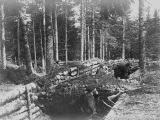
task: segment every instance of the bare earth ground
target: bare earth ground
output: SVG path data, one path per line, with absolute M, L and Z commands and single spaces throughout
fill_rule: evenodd
M 122 96 L 113 108 L 108 115 L 105 120 L 160 120 L 160 94 L 137 94 L 132 96 L 126 95 Z

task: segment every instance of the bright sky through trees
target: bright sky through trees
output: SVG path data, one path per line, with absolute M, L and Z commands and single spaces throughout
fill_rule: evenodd
M 149 6 L 150 8 L 150 14 L 153 15 L 155 9 L 156 9 L 160 10 L 160 0 L 144 0 L 145 5 L 145 9 L 146 11 Z M 134 4 L 133 2 L 131 8 L 132 12 L 131 10 L 131 15 L 132 19 L 136 19 L 138 16 L 138 0 L 134 0 Z M 146 13 L 147 15 L 147 12 Z
M 160 11 L 160 0 L 144 0 L 145 5 L 145 9 L 146 11 L 149 6 L 150 8 L 150 13 L 152 17 L 155 9 L 156 9 Z M 131 8 L 131 19 L 137 19 L 138 17 L 138 0 L 134 0 L 134 3 L 132 3 Z M 80 16 L 79 9 L 80 9 L 78 5 L 77 7 L 74 8 L 75 12 L 76 16 L 75 14 L 75 19 L 78 20 L 79 14 Z M 79 21 L 77 21 L 75 25 L 78 26 L 80 25 Z M 144 13 L 147 14 L 147 12 Z

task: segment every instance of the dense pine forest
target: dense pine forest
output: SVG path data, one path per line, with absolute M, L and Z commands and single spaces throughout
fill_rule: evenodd
M 115 120 L 117 118 L 122 120 L 131 118 L 131 116 L 136 119 L 138 118 L 151 119 L 155 118 L 159 119 L 160 107 L 159 103 L 160 95 L 160 66 L 160 8 L 153 8 L 155 4 L 150 0 L 0 0 L 0 119 L 7 120 L 20 120 L 24 119 L 31 120 L 60 120 L 62 117 L 65 120 L 82 120 L 77 118 L 86 116 L 87 120 L 104 120 L 107 116 Z
M 0 30 L 1 56 L 0 58 L 3 63 L 3 67 L 5 68 L 7 62 L 19 65 L 25 65 L 29 75 L 38 68 L 40 68 L 47 72 L 51 70 L 55 65 L 56 62 L 63 61 L 66 63 L 69 61 L 82 61 L 97 57 L 103 60 L 118 59 L 139 59 L 143 67 L 143 62 L 150 59 L 155 60 L 159 58 L 160 34 L 160 23 L 159 10 L 155 9 L 153 14 L 150 13 L 150 8 L 145 6 L 148 2 L 141 0 L 139 0 L 139 12 L 136 18 L 132 20 L 131 13 L 132 15 L 131 5 L 136 3 L 134 0 L 14 0 L 10 1 L 2 0 L 0 2 L 1 7 L 0 22 L 1 23 Z

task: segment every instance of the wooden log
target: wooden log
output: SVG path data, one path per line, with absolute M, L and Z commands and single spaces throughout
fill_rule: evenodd
M 121 91 L 115 95 L 108 96 L 108 99 L 112 101 L 113 99 L 117 98 L 125 92 L 123 91 Z
M 29 120 L 28 115 L 28 111 L 26 111 L 22 113 L 15 116 L 9 117 L 5 117 L 6 119 L 3 118 L 1 119 L 0 120 L 20 120 L 28 118 L 28 120 Z M 32 113 L 37 113 L 35 112 L 40 111 L 40 108 L 39 107 L 35 107 L 32 109 L 31 110 Z
M 8 114 L 19 109 L 24 105 L 28 103 L 24 100 L 22 100 L 18 98 L 18 99 L 15 100 L 5 105 L 0 107 L 0 116 L 2 116 L 6 114 Z
M 6 103 L 6 102 L 11 100 L 14 99 L 22 94 L 26 91 L 25 86 L 21 86 L 9 92 L 7 92 L 7 94 L 3 97 L 4 98 L 0 100 L 0 106 L 1 106 Z M 34 88 L 35 89 L 36 88 L 36 84 L 35 83 L 31 83 L 27 85 L 29 89 L 33 89 Z
M 19 87 L 18 88 L 8 92 L 7 93 L 0 101 L 0 106 L 4 104 L 6 102 L 17 97 L 18 96 L 24 93 L 25 91 L 25 87 L 23 86 Z
M 23 106 L 20 110 L 13 113 L 7 116 L 2 118 L 4 120 L 8 120 L 9 118 L 13 118 L 13 117 L 23 113 L 24 111 L 25 113 L 28 109 L 28 107 L 27 106 Z M 35 105 L 34 102 L 31 106 L 32 110 L 35 106 Z
M 37 97 L 36 96 L 38 97 L 40 95 L 46 95 L 48 93 L 44 92 L 36 92 L 38 93 L 34 93 L 32 97 Z M 34 98 L 36 99 L 38 99 L 38 98 Z M 31 98 L 33 99 L 35 99 L 33 98 Z
M 93 65 L 88 68 L 82 70 L 81 69 L 79 73 L 85 75 L 87 73 L 91 73 L 92 74 L 93 73 L 94 75 L 99 67 L 99 64 L 96 65 Z

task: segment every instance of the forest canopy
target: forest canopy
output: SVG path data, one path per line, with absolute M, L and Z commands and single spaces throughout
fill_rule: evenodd
M 145 58 L 155 60 L 159 57 L 160 49 L 160 23 L 159 10 L 155 9 L 153 17 L 151 16 L 150 9 L 143 5 L 142 6 L 143 13 L 141 16 L 143 19 L 139 25 L 138 13 L 137 15 L 137 19 L 131 19 L 131 5 L 134 4 L 134 0 L 14 0 L 10 1 L 6 0 L 0 0 L 1 9 L 0 20 L 1 25 L 0 28 L 2 34 L 0 34 L 1 42 L 1 58 L 2 62 L 5 58 L 4 57 L 6 54 L 6 60 L 12 63 L 19 65 L 25 64 L 30 69 L 40 67 L 47 68 L 47 72 L 54 66 L 55 61 L 62 61 L 85 60 L 97 57 L 104 60 L 116 59 L 120 58 L 125 59 L 139 59 L 139 53 L 141 50 L 139 39 L 140 25 L 142 28 L 142 41 L 145 42 Z M 139 0 L 145 2 L 147 1 Z

